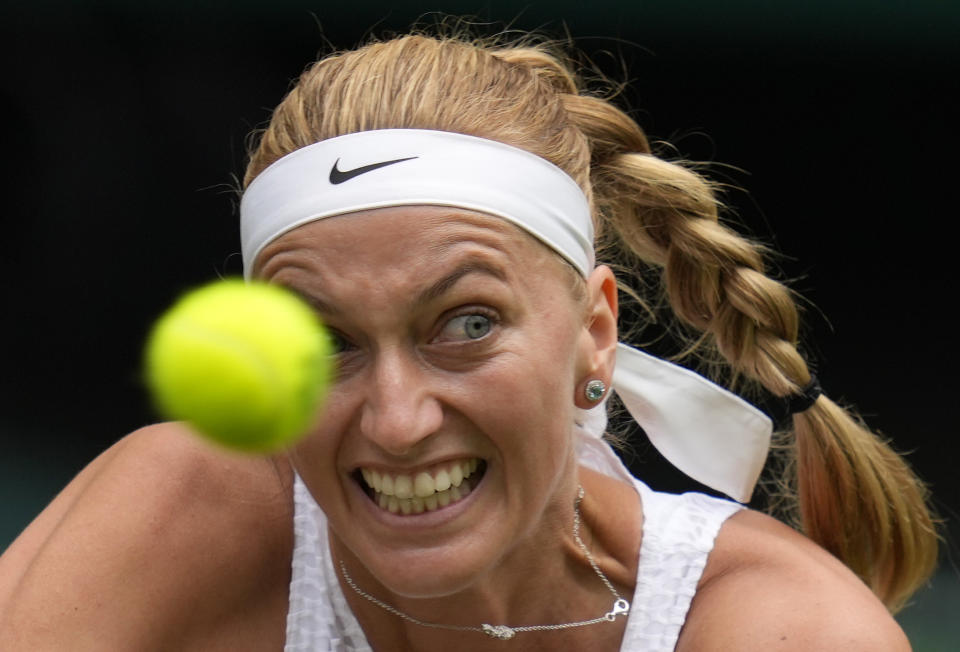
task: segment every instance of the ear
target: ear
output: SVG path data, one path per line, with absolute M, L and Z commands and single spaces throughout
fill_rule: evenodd
M 617 322 L 618 310 L 617 288 L 615 276 L 608 266 L 597 266 L 587 280 L 588 299 L 584 317 L 584 326 L 580 336 L 576 375 L 576 384 L 574 401 L 577 407 L 588 409 L 597 404 L 588 400 L 584 393 L 585 386 L 591 380 L 600 380 L 609 388 L 611 384 L 618 340 Z

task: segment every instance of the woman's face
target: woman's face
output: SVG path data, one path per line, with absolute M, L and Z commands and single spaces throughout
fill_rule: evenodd
M 571 434 L 575 388 L 582 386 L 590 364 L 584 302 L 575 301 L 570 276 L 557 256 L 504 220 L 464 210 L 438 207 L 396 207 L 362 212 L 311 223 L 280 237 L 261 254 L 259 276 L 296 290 L 314 305 L 338 343 L 338 377 L 329 394 L 319 426 L 290 453 L 296 468 L 329 519 L 337 550 L 349 550 L 377 580 L 399 596 L 424 597 L 447 595 L 467 587 L 517 550 L 533 550 L 566 529 L 576 479 Z

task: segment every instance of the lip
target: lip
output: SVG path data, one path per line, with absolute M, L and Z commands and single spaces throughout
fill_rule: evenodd
M 361 509 L 376 523 L 395 532 L 399 530 L 413 531 L 438 528 L 459 518 L 465 511 L 469 510 L 483 492 L 490 469 L 488 464 L 486 471 L 477 484 L 466 497 L 445 507 L 432 511 L 426 511 L 421 514 L 411 514 L 407 515 L 395 514 L 381 508 L 372 500 L 361 485 L 352 476 L 348 477 L 351 495 L 354 501 L 362 505 Z

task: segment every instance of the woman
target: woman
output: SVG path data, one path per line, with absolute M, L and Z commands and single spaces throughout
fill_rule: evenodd
M 820 392 L 796 347 L 797 313 L 788 290 L 764 275 L 758 249 L 718 223 L 711 187 L 695 173 L 652 156 L 643 131 L 613 104 L 581 93 L 570 69 L 538 47 L 484 47 L 458 40 L 409 36 L 329 57 L 310 68 L 275 112 L 248 165 L 241 213 L 246 275 L 290 287 L 311 303 L 337 336 L 339 373 L 319 426 L 289 452 L 266 461 L 207 449 L 178 424 L 160 424 L 129 435 L 86 468 L 0 558 L 0 637 L 5 649 L 464 650 L 509 647 L 525 650 L 910 649 L 890 614 L 932 570 L 937 546 L 922 486 L 897 455 Z M 785 483 L 797 487 L 797 522 L 806 535 L 727 500 L 656 494 L 629 476 L 602 439 L 606 399 L 613 387 L 667 457 L 690 475 L 742 501 L 748 501 L 766 455 L 770 421 L 749 405 L 687 372 L 617 344 L 617 279 L 604 261 L 660 268 L 671 309 L 721 353 L 732 374 L 752 380 L 791 405 L 793 460 Z

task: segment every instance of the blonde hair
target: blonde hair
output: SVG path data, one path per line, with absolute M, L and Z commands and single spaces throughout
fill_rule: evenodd
M 381 128 L 420 128 L 458 132 L 499 141 L 528 150 L 564 169 L 584 190 L 594 212 L 601 259 L 626 258 L 661 271 L 665 296 L 680 322 L 700 333 L 700 342 L 720 352 L 732 375 L 755 381 L 777 398 L 795 396 L 810 380 L 810 370 L 797 349 L 799 314 L 791 291 L 765 274 L 763 250 L 718 221 L 718 200 L 712 184 L 690 168 L 653 156 L 647 137 L 635 121 L 609 101 L 587 94 L 569 64 L 543 46 L 528 42 L 510 45 L 480 44 L 463 39 L 410 35 L 329 56 L 312 65 L 278 106 L 250 158 L 244 180 L 245 186 L 272 162 L 301 147 L 338 135 Z M 787 520 L 852 568 L 892 610 L 898 609 L 932 572 L 937 559 L 937 537 L 924 486 L 898 454 L 853 416 L 823 395 L 807 410 L 793 416 L 792 433 L 788 432 L 785 486 L 792 500 Z M 621 254 L 611 254 L 611 242 Z

